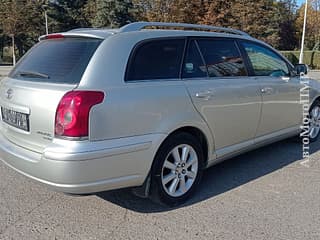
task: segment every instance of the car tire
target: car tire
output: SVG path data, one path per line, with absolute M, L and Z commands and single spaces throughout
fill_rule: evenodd
M 151 192 L 150 197 L 155 202 L 169 206 L 175 206 L 184 203 L 192 194 L 195 190 L 201 179 L 204 167 L 204 154 L 200 142 L 195 137 L 188 133 L 181 132 L 170 136 L 160 147 L 155 157 L 151 171 L 151 186 L 150 190 Z
M 310 142 L 314 142 L 318 140 L 320 133 L 320 101 L 318 100 L 316 100 L 312 105 L 309 112 L 309 121 L 310 119 L 309 128 L 309 136 Z

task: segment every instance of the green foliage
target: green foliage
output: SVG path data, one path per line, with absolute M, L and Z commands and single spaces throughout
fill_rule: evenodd
M 91 22 L 94 27 L 109 27 L 113 28 L 116 27 L 120 27 L 126 24 L 134 21 L 132 10 L 133 9 L 133 5 L 131 0 L 97 0 L 96 3 L 96 14 L 92 22 Z
M 76 28 L 83 27 L 87 27 L 91 25 L 89 21 L 84 13 L 85 5 L 86 7 L 87 0 L 75 0 L 71 1 L 67 0 L 57 0 L 55 1 L 49 1 L 48 8 L 48 15 L 50 19 L 49 24 L 49 28 L 50 32 L 56 32 L 67 31 Z
M 297 57 L 300 57 L 294 54 L 295 53 L 288 51 L 290 52 L 282 52 L 285 57 L 293 64 L 294 64 L 294 65 L 299 63 L 299 58 Z
M 320 69 L 320 51 L 304 51 L 304 62 L 312 69 Z M 280 52 L 290 60 L 292 64 L 296 64 L 300 61 L 299 60 L 300 51 L 282 51 Z
M 309 0 L 308 3 L 309 1 L 307 12 L 307 21 L 306 28 L 305 43 L 305 47 L 310 50 L 318 48 L 317 47 L 317 45 L 320 41 L 320 0 Z M 298 31 L 298 36 L 301 36 L 302 32 L 302 28 L 303 24 L 304 16 L 305 5 L 303 5 L 298 9 L 297 14 L 296 24 Z
M 298 41 L 296 33 L 297 31 L 295 23 L 297 17 L 294 13 L 296 9 L 297 3 L 296 5 L 296 0 L 281 0 L 275 3 L 279 14 L 279 36 L 280 38 L 278 44 L 278 48 L 281 50 L 290 50 L 294 49 L 297 45 Z
M 276 3 L 272 0 L 249 0 L 245 1 L 241 0 L 218 0 L 214 1 L 208 1 L 206 5 L 207 9 L 207 12 L 201 22 L 207 24 L 239 29 L 248 33 L 252 36 L 267 42 L 276 47 L 279 40 L 279 15 L 276 7 Z
M 142 9 L 141 13 L 144 15 L 141 17 L 149 21 L 172 22 L 195 23 L 200 21 L 204 14 L 203 11 L 205 9 L 203 0 L 195 0 L 191 1 L 185 0 L 135 0 L 134 3 L 139 9 Z
M 0 0 L 0 29 L 2 29 L 1 40 L 1 49 L 0 56 L 3 56 L 3 49 L 5 46 L 12 45 L 12 39 L 15 38 L 15 45 L 17 52 L 17 58 L 21 57 L 35 42 L 39 36 L 45 33 L 43 12 L 41 8 L 42 3 L 41 1 L 23 0 L 18 1 L 4 0 Z
M 15 47 L 18 57 L 24 54 L 37 40 L 39 36 L 45 34 L 44 10 L 48 14 L 49 33 L 65 31 L 80 27 L 119 27 L 133 21 L 156 21 L 196 23 L 236 28 L 247 32 L 254 37 L 262 40 L 281 50 L 291 50 L 300 48 L 301 31 L 303 22 L 304 5 L 297 9 L 296 0 L 192 0 L 71 0 L 21 0 L 17 1 L 9 0 L 0 0 L 0 58 L 2 57 L 4 47 L 12 46 L 12 35 L 15 40 Z M 320 49 L 320 0 L 309 0 L 307 28 L 305 49 Z M 315 54 L 316 62 L 319 55 Z

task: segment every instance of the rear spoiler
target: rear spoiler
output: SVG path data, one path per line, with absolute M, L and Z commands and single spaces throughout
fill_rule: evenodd
M 45 35 L 40 36 L 38 39 L 39 41 L 51 39 L 55 39 L 72 38 L 89 38 L 100 39 L 104 39 L 104 37 L 95 35 L 93 34 L 84 33 L 76 32 L 67 32 L 65 33 L 56 33 Z

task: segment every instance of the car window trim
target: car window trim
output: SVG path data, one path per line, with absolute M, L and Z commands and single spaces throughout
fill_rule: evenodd
M 184 47 L 182 55 L 182 58 L 180 63 L 179 76 L 180 81 L 182 78 L 183 67 L 185 58 L 187 54 L 188 47 L 189 41 L 188 37 L 185 37 Z
M 130 83 L 145 82 L 149 82 L 168 81 L 181 81 L 181 76 L 182 70 L 181 70 L 183 63 L 183 58 L 185 53 L 186 47 L 187 37 L 185 36 L 177 36 L 179 37 L 173 36 L 175 37 L 161 37 L 151 38 L 145 39 L 136 43 L 132 49 L 130 53 L 129 57 L 127 61 L 125 73 L 124 78 L 123 78 L 125 83 Z M 179 74 L 178 78 L 158 79 L 153 79 L 135 80 L 128 80 L 129 73 L 129 69 L 137 53 L 137 50 L 143 45 L 149 42 L 157 41 L 161 41 L 162 40 L 184 40 L 184 48 L 182 54 L 182 58 L 180 64 Z

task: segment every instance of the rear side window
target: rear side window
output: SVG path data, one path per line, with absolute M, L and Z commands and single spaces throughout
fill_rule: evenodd
M 179 78 L 182 58 L 185 43 L 185 39 L 166 39 L 164 40 L 154 40 L 143 43 L 135 49 L 129 62 L 128 68 L 127 70 L 126 81 L 146 80 L 159 79 L 174 79 Z
M 199 51 L 197 44 L 195 40 L 191 40 L 188 47 L 183 67 L 182 77 L 185 78 L 200 78 L 207 77 L 207 68 Z
M 207 66 L 209 77 L 216 77 L 239 76 L 247 76 L 247 72 L 245 66 L 244 61 L 236 44 L 234 40 L 222 39 L 200 39 L 197 40 L 199 47 Z
M 65 83 L 70 84 L 79 83 L 84 72 L 93 54 L 101 42 L 103 40 L 80 38 L 64 38 L 62 39 L 55 39 L 42 41 L 36 45 L 24 56 L 11 73 L 10 77 L 22 80 L 33 81 L 38 81 L 57 83 Z

